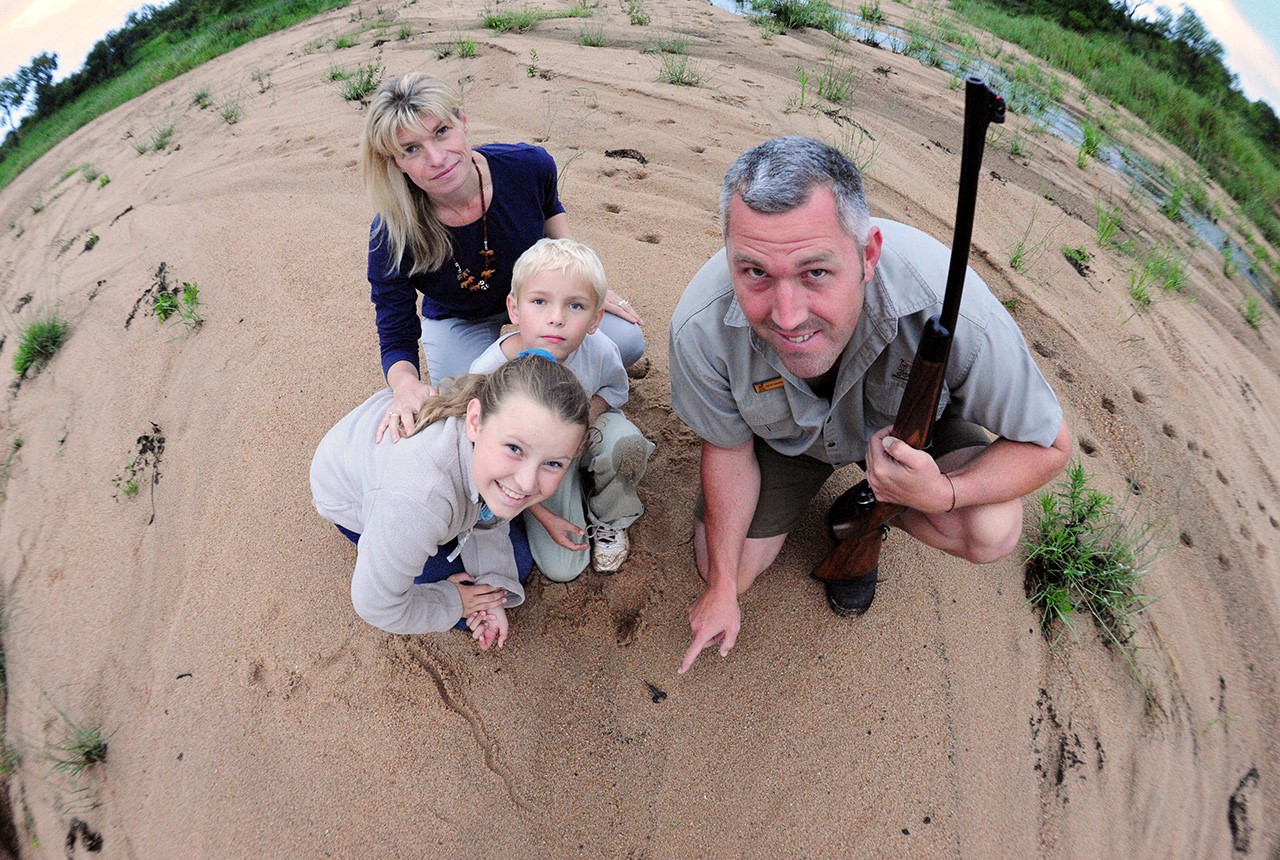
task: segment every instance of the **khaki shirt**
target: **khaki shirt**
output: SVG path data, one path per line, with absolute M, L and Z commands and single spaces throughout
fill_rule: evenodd
M 734 294 L 725 251 L 721 250 L 695 275 L 678 304 L 671 322 L 669 355 L 673 407 L 678 416 L 705 441 L 722 448 L 738 447 L 758 435 L 782 455 L 808 455 L 838 467 L 866 459 L 866 443 L 874 433 L 894 422 L 925 321 L 941 311 L 950 252 L 943 244 L 911 226 L 872 218 L 884 235 L 882 254 L 854 332 L 839 360 L 839 371 L 830 401 L 815 394 L 805 381 L 788 372 L 774 350 L 752 330 Z M 1055 440 L 1064 415 L 1055 395 L 1034 362 L 1017 325 L 975 272 L 969 270 L 938 409 L 980 425 L 1000 437 L 1050 447 Z

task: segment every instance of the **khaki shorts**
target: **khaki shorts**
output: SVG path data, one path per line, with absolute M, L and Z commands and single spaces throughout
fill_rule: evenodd
M 809 505 L 827 479 L 835 470 L 833 466 L 806 455 L 791 457 L 780 454 L 759 437 L 755 437 L 754 447 L 761 474 L 760 498 L 746 537 L 755 539 L 772 537 L 788 533 L 796 527 L 806 514 Z M 933 444 L 929 451 L 935 460 L 951 452 L 971 447 L 988 446 L 991 440 L 985 430 L 978 425 L 956 418 L 945 416 L 935 424 Z M 705 503 L 701 491 L 693 513 L 700 522 L 705 520 Z

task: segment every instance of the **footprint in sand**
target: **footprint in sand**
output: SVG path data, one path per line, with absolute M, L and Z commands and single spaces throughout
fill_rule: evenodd
M 1133 399 L 1138 403 L 1143 404 L 1147 403 L 1147 395 L 1140 390 L 1135 388 L 1132 392 Z

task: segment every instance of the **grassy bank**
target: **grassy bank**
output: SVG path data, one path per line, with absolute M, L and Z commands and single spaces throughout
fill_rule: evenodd
M 1280 198 L 1280 172 L 1269 162 L 1260 142 L 1246 131 L 1236 117 L 1224 113 L 1212 101 L 1181 84 L 1126 48 L 1122 39 L 1114 34 L 1083 34 L 1065 28 L 1052 21 L 1030 15 L 1015 15 L 974 0 L 952 0 L 952 8 L 967 22 L 1018 45 L 1047 62 L 1077 77 L 1091 90 L 1141 117 L 1148 125 L 1187 153 L 1239 203 L 1244 214 L 1273 245 L 1280 244 L 1280 224 L 1275 207 Z
M 259 37 L 283 29 L 320 13 L 348 5 L 351 0 L 272 0 L 247 13 L 202 19 L 188 33 L 172 30 L 159 32 L 137 48 L 132 66 L 111 79 L 91 87 L 69 104 L 38 120 L 22 123 L 18 145 L 5 149 L 5 158 L 0 164 L 0 188 L 5 187 L 24 170 L 61 141 L 96 118 L 157 86 Z

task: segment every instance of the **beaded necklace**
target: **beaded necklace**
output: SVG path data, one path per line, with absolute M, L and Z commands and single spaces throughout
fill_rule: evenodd
M 487 290 L 489 286 L 487 279 L 492 277 L 495 273 L 494 260 L 497 253 L 489 248 L 487 226 L 487 209 L 484 199 L 484 183 L 480 169 L 473 157 L 472 161 L 479 183 L 482 212 L 482 225 L 483 247 L 479 254 L 482 268 L 479 279 L 472 275 L 469 269 L 464 270 L 459 263 L 455 254 L 451 254 L 457 273 L 457 279 L 461 288 L 471 291 Z

